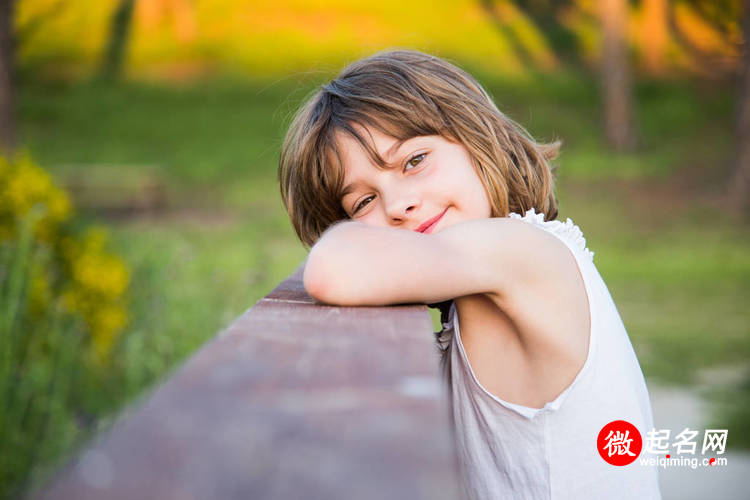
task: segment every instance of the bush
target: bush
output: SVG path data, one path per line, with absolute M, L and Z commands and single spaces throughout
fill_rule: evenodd
M 128 267 L 120 257 L 107 251 L 106 232 L 100 228 L 83 226 L 74 218 L 69 198 L 64 191 L 55 186 L 47 173 L 33 163 L 26 153 L 9 160 L 0 156 L 0 398 L 0 498 L 18 493 L 38 464 L 48 461 L 70 446 L 78 433 L 79 407 L 74 389 L 81 381 L 106 371 L 112 349 L 128 320 L 126 293 L 130 277 Z

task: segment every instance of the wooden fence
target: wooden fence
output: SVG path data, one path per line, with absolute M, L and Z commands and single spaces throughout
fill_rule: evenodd
M 455 500 L 460 496 L 445 382 L 439 378 L 437 349 L 428 312 L 424 306 L 364 307 L 334 307 L 317 304 L 302 288 L 301 268 L 195 354 L 187 363 L 140 404 L 125 412 L 108 432 L 92 441 L 82 454 L 59 471 L 33 498 L 62 500 L 111 499 L 207 500 L 234 499 L 334 500 L 405 499 Z

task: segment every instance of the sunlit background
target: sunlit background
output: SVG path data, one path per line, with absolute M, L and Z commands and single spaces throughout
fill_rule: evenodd
M 705 405 L 704 428 L 729 428 L 729 449 L 750 447 L 750 240 L 747 229 L 747 187 L 738 182 L 743 131 L 736 120 L 750 86 L 743 78 L 743 1 L 591 0 L 289 1 L 205 0 L 19 0 L 7 25 L 13 36 L 13 84 L 1 95 L 10 95 L 12 113 L 2 116 L 6 154 L 0 162 L 0 397 L 0 498 L 13 497 L 37 484 L 59 460 L 113 420 L 117 413 L 288 276 L 306 256 L 281 205 L 276 176 L 279 148 L 291 116 L 303 99 L 349 62 L 387 48 L 415 48 L 447 58 L 478 77 L 503 111 L 540 139 L 564 142 L 556 178 L 561 220 L 570 217 L 581 228 L 628 329 L 650 387 L 688 394 Z

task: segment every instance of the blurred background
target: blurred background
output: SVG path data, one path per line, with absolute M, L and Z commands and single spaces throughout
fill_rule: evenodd
M 119 412 L 299 266 L 307 251 L 296 238 L 280 201 L 276 173 L 279 148 L 291 116 L 305 98 L 349 62 L 387 48 L 415 48 L 447 58 L 476 76 L 503 110 L 541 140 L 563 140 L 556 178 L 561 220 L 571 217 L 582 229 L 632 339 L 652 395 L 657 426 L 729 429 L 728 446 L 735 464 L 750 464 L 743 449 L 750 446 L 750 239 L 748 218 L 750 171 L 750 55 L 745 48 L 750 26 L 750 9 L 744 0 L 455 0 L 354 2 L 339 0 L 1 0 L 0 9 L 0 331 L 0 499 L 26 492 Z M 694 471 L 662 473 L 664 498 L 685 498 L 710 483 L 713 492 L 732 491 L 728 468 L 701 475 Z

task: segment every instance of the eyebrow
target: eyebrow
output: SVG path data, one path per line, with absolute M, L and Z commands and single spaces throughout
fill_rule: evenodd
M 396 153 L 401 147 L 405 143 L 414 138 L 415 137 L 411 137 L 398 140 L 386 151 L 386 157 L 389 157 Z M 347 195 L 351 193 L 359 184 L 358 182 L 354 182 L 349 184 L 345 186 L 340 195 L 340 199 L 342 199 Z

